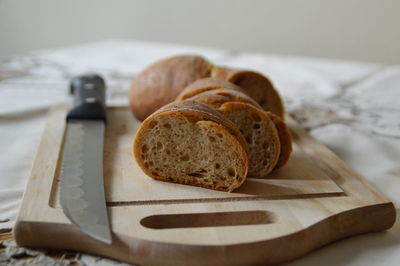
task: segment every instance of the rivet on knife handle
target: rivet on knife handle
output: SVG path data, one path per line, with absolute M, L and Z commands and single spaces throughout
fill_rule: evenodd
M 87 75 L 83 76 L 79 76 L 75 78 L 71 81 L 71 92 L 74 98 L 74 108 L 69 112 L 67 116 L 67 120 L 74 119 L 78 119 L 101 120 L 106 121 L 105 108 L 105 82 L 100 76 L 96 75 Z

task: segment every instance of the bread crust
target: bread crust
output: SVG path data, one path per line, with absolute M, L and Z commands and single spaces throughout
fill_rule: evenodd
M 192 55 L 180 55 L 161 60 L 151 65 L 145 69 L 135 77 L 133 78 L 128 94 L 130 108 L 137 119 L 143 120 L 157 109 L 173 101 L 180 92 L 188 85 L 194 81 L 202 78 L 210 76 L 212 65 L 208 60 L 200 56 Z
M 230 89 L 236 91 L 238 91 L 245 94 L 245 91 L 243 90 L 238 86 L 228 81 L 222 79 L 216 78 L 204 78 L 195 81 L 187 86 L 176 98 L 176 100 L 181 101 L 192 97 L 196 95 L 207 91 L 219 89 Z
M 265 111 L 269 111 L 283 118 L 285 112 L 282 100 L 279 94 L 275 89 L 271 81 L 266 77 L 260 73 L 254 71 L 246 70 L 242 70 L 228 67 L 220 66 L 214 66 L 211 72 L 211 77 L 213 78 L 222 79 L 233 83 L 243 89 L 247 95 L 248 95 L 259 103 Z
M 141 72 L 132 80 L 128 94 L 129 104 L 132 111 L 136 118 L 143 120 L 149 115 L 162 106 L 171 102 L 176 98 L 179 100 L 183 100 L 201 92 L 214 89 L 218 87 L 242 91 L 260 104 L 264 110 L 269 111 L 283 118 L 284 116 L 284 107 L 280 95 L 274 88 L 270 80 L 258 72 L 246 70 L 241 70 L 227 67 L 215 66 L 203 57 L 194 55 L 180 55 L 161 60 L 151 65 Z M 180 93 L 186 88 L 188 89 L 184 94 Z
M 260 109 L 263 109 L 258 103 L 251 98 L 245 94 L 239 91 L 228 89 L 220 88 L 222 89 L 217 89 L 203 92 L 192 97 L 187 99 L 193 101 L 212 106 L 213 107 L 218 107 L 227 102 L 242 102 L 250 104 Z
M 244 138 L 232 122 L 225 118 L 220 114 L 204 105 L 190 101 L 185 101 L 183 102 L 175 102 L 165 106 L 155 112 L 143 121 L 136 134 L 133 145 L 134 156 L 140 167 L 146 174 L 154 179 L 168 182 L 172 182 L 166 178 L 158 176 L 145 167 L 141 157 L 139 148 L 143 137 L 147 129 L 152 127 L 152 123 L 156 118 L 169 117 L 171 116 L 182 117 L 193 123 L 206 122 L 208 126 L 219 132 L 231 141 L 233 147 L 239 154 L 238 159 L 244 168 L 244 171 L 240 177 L 235 183 L 232 183 L 230 187 L 224 188 L 202 184 L 201 182 L 196 182 L 196 180 L 187 180 L 178 183 L 198 186 L 211 189 L 229 192 L 240 186 L 244 182 L 247 175 L 248 167 L 248 153 Z
M 276 127 L 278 134 L 280 142 L 281 149 L 278 161 L 274 169 L 277 169 L 281 168 L 286 165 L 290 157 L 292 150 L 292 139 L 290 131 L 288 127 L 284 121 L 279 117 L 271 112 L 267 112 L 272 121 Z
M 243 136 L 237 128 L 233 122 L 226 118 L 219 112 L 211 108 L 204 104 L 189 100 L 187 100 L 180 102 L 173 102 L 157 110 L 154 114 L 158 114 L 167 111 L 187 112 L 185 114 L 188 118 L 192 118 L 195 121 L 203 120 L 208 121 L 212 121 L 222 125 L 230 132 L 230 134 L 234 135 L 245 149 L 247 154 L 248 153 L 246 141 Z

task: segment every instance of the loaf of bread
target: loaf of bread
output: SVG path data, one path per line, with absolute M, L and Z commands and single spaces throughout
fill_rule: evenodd
M 141 120 L 145 119 L 138 130 L 134 142 L 134 154 L 138 164 L 146 174 L 157 180 L 193 185 L 211 189 L 229 192 L 239 187 L 247 177 L 262 178 L 266 176 L 274 169 L 280 168 L 286 164 L 292 151 L 290 131 L 284 121 L 284 110 L 281 98 L 269 80 L 258 72 L 215 66 L 200 56 L 176 56 L 158 62 L 147 68 L 133 79 L 129 92 L 130 107 L 136 117 Z
M 202 57 L 189 55 L 182 55 L 169 58 L 159 61 L 145 69 L 134 78 L 129 89 L 128 97 L 131 110 L 138 120 L 142 120 L 161 107 L 175 100 L 178 94 L 187 86 L 194 81 L 205 77 L 209 77 L 212 69 L 212 64 Z
M 157 180 L 193 185 L 211 189 L 230 192 L 241 185 L 246 179 L 249 164 L 246 144 L 245 140 L 233 123 L 214 110 L 202 104 L 191 101 L 184 101 L 170 104 L 160 109 L 148 117 L 141 125 L 136 134 L 134 142 L 134 155 L 139 165 L 146 174 Z
M 270 80 L 263 75 L 254 71 L 234 69 L 235 68 L 222 67 L 218 67 L 214 66 L 212 69 L 211 76 L 212 78 L 223 79 L 230 82 L 234 83 L 245 91 L 245 93 L 255 100 L 265 111 L 269 111 L 283 118 L 284 118 L 284 108 L 283 103 L 279 94 L 275 89 Z
M 140 73 L 133 79 L 130 87 L 128 96 L 130 107 L 133 113 L 139 120 L 143 120 L 157 109 L 175 100 L 179 93 L 190 84 L 197 80 L 205 78 L 215 78 L 224 80 L 233 83 L 221 87 L 237 90 L 241 88 L 243 92 L 255 100 L 265 110 L 284 118 L 284 110 L 281 98 L 268 78 L 259 73 L 253 71 L 233 69 L 233 68 L 215 66 L 204 58 L 200 56 L 188 55 L 179 55 L 159 61 L 148 67 Z M 207 85 L 208 80 L 203 80 L 204 84 L 195 85 L 209 91 L 209 85 Z

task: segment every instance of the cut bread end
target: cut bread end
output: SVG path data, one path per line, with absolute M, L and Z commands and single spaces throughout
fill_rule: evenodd
M 134 142 L 134 155 L 139 165 L 147 175 L 157 180 L 198 186 L 211 189 L 230 192 L 241 185 L 245 180 L 248 168 L 248 157 L 246 149 L 238 138 L 234 135 L 223 125 L 209 119 L 204 114 L 199 116 L 198 112 L 187 107 L 180 109 L 176 106 L 172 108 L 166 108 L 150 116 L 143 122 L 136 135 Z

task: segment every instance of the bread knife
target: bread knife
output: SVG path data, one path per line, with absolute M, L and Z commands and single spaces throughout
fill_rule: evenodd
M 109 244 L 112 242 L 111 233 L 109 226 L 104 192 L 103 167 L 103 152 L 104 134 L 106 121 L 105 108 L 105 82 L 99 75 L 84 75 L 72 79 L 71 84 L 71 93 L 74 99 L 74 106 L 68 113 L 66 119 L 66 127 L 64 145 L 62 156 L 60 186 L 60 203 L 64 212 L 68 219 L 84 233 L 99 241 Z

